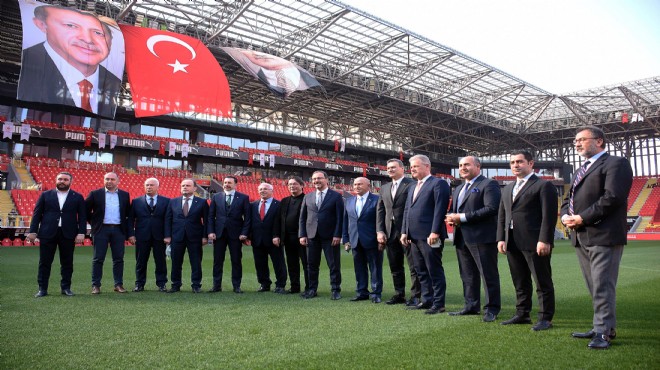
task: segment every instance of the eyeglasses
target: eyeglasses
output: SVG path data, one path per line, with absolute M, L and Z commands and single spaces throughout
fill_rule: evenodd
M 591 137 L 587 137 L 585 138 L 580 138 L 573 140 L 573 144 L 576 144 L 581 143 L 587 140 L 593 139 L 597 139 L 598 138 Z

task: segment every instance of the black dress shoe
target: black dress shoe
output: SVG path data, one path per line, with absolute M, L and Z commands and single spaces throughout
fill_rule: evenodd
M 531 330 L 534 331 L 538 331 L 547 330 L 551 328 L 553 326 L 551 322 L 547 320 L 540 320 L 532 326 Z
M 199 287 L 193 287 L 192 290 L 193 293 L 201 293 L 201 288 Z
M 288 294 L 288 292 L 282 287 L 276 287 L 273 291 L 274 293 L 279 294 Z
M 414 306 L 408 306 L 407 309 L 412 310 L 430 309 L 432 307 L 432 303 L 428 302 L 424 302 L 426 303 L 420 303 Z
M 528 317 L 524 317 L 516 315 L 514 315 L 511 319 L 501 322 L 501 325 L 520 324 L 531 324 L 531 319 Z
M 220 292 L 222 291 L 222 287 L 218 285 L 214 285 L 209 291 L 208 289 L 208 293 L 213 293 Z
M 133 290 L 133 292 L 140 292 L 144 291 L 144 287 L 142 286 L 135 286 Z
M 369 300 L 369 297 L 367 296 L 360 296 L 358 295 L 350 299 L 351 303 L 352 302 L 360 301 Z
M 375 296 L 371 298 L 371 302 L 374 303 L 380 303 L 382 302 L 381 297 Z
M 43 297 L 48 295 L 47 291 L 45 290 L 40 290 L 33 296 L 36 298 L 38 298 Z
M 159 292 L 167 293 L 167 288 L 164 286 L 159 286 L 158 288 Z
M 235 287 L 233 290 L 234 293 L 239 294 L 243 294 L 243 292 L 241 288 L 239 287 Z
M 62 289 L 61 292 L 62 295 L 69 296 L 74 296 L 74 293 L 69 289 Z
M 485 322 L 493 322 L 496 320 L 497 316 L 497 315 L 490 312 L 486 312 L 483 316 L 482 321 Z
M 387 301 L 385 302 L 387 305 L 404 304 L 406 303 L 405 297 L 401 295 L 395 295 Z
M 311 299 L 317 297 L 317 292 L 313 290 L 308 290 L 301 296 L 305 299 Z
M 420 299 L 416 297 L 412 297 L 414 298 L 410 298 L 406 303 L 406 306 L 409 307 L 414 307 L 420 304 Z
M 583 339 L 592 339 L 596 333 L 592 329 L 586 332 L 574 332 L 570 335 L 574 338 Z M 615 329 L 611 329 L 610 332 L 609 336 L 608 336 L 610 341 L 616 338 L 616 333 Z
M 432 315 L 440 313 L 445 312 L 445 307 L 433 306 L 424 312 L 426 313 L 424 314 L 431 315 Z
M 602 333 L 595 333 L 592 339 L 588 345 L 588 348 L 593 349 L 608 349 L 610 346 L 610 340 L 609 336 Z
M 332 291 L 331 295 L 331 299 L 334 300 L 338 300 L 342 298 L 339 291 Z
M 481 313 L 478 311 L 472 311 L 465 309 L 460 310 L 462 311 L 450 312 L 447 314 L 450 316 L 461 316 L 474 315 L 478 315 Z
M 180 288 L 178 287 L 174 287 L 170 288 L 167 292 L 168 293 L 175 293 L 180 291 Z
M 271 290 L 270 287 L 266 287 L 262 285 L 261 285 L 257 291 L 258 292 L 267 292 Z

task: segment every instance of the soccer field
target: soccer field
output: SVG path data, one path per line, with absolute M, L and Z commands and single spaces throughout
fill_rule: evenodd
M 451 317 L 445 314 L 431 316 L 396 305 L 374 304 L 368 301 L 350 302 L 355 284 L 352 259 L 348 253 L 342 253 L 343 300 L 330 301 L 327 265 L 322 261 L 318 299 L 304 300 L 297 295 L 258 293 L 251 248 L 244 249 L 243 296 L 231 292 L 228 260 L 225 265 L 224 292 L 214 294 L 192 294 L 189 286 L 190 268 L 185 262 L 183 292 L 165 295 L 156 291 L 150 259 L 146 292 L 121 294 L 112 292 L 112 262 L 109 252 L 105 264 L 102 295 L 90 296 L 91 266 L 91 247 L 76 248 L 73 282 L 74 298 L 59 295 L 59 262 L 56 256 L 51 277 L 49 296 L 35 300 L 38 247 L 0 247 L 0 369 L 179 369 L 183 368 L 302 369 L 337 369 L 548 368 L 660 368 L 660 246 L 658 242 L 633 242 L 625 248 L 618 284 L 618 316 L 617 337 L 607 351 L 587 350 L 588 341 L 571 338 L 570 332 L 588 330 L 591 326 L 591 303 L 572 247 L 563 241 L 555 247 L 552 263 L 556 294 L 556 312 L 553 329 L 543 332 L 532 332 L 529 325 L 502 326 L 498 323 L 514 315 L 515 296 L 506 259 L 501 254 L 499 261 L 503 308 L 496 323 L 482 323 L 479 317 Z M 443 257 L 447 281 L 447 311 L 459 310 L 462 306 L 462 290 L 454 248 L 447 246 Z M 134 249 L 129 247 L 125 257 L 124 286 L 130 290 L 134 281 Z M 212 249 L 206 246 L 203 264 L 203 290 L 211 287 Z M 384 301 L 393 294 L 387 259 L 384 264 Z M 538 307 L 535 299 L 533 315 Z

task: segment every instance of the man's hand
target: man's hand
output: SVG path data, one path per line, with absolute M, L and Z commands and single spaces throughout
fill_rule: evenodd
M 307 237 L 300 237 L 299 239 L 299 243 L 303 246 L 307 246 L 308 245 L 308 241 Z
M 214 233 L 209 233 L 208 235 L 208 239 L 211 243 L 212 242 L 216 240 L 216 234 Z
M 78 234 L 75 239 L 75 243 L 80 244 L 82 244 L 84 241 L 84 234 Z
M 506 254 L 507 250 L 506 243 L 505 241 L 499 241 L 497 245 L 498 251 L 498 252 L 502 254 Z
M 437 233 L 431 233 L 427 239 L 427 243 L 430 245 L 436 244 L 436 243 L 440 241 L 440 235 Z
M 128 238 L 129 242 L 133 245 L 137 244 L 136 243 L 136 237 L 134 236 L 132 236 Z
M 344 248 L 346 252 L 350 252 L 349 251 L 351 248 L 350 243 L 348 242 L 346 243 L 344 243 Z
M 35 233 L 29 233 L 26 238 L 31 242 L 35 242 L 33 241 L 37 238 L 37 234 Z
M 387 242 L 387 238 L 384 232 L 380 231 L 378 232 L 377 233 L 377 240 L 379 244 L 386 244 Z
M 579 215 L 575 215 L 571 216 L 567 216 L 562 218 L 562 223 L 563 221 L 564 225 L 571 229 L 576 229 L 583 225 L 583 220 L 581 216 Z
M 445 221 L 451 226 L 456 226 L 460 225 L 461 221 L 460 219 L 460 215 L 456 213 L 450 213 L 446 215 L 446 217 Z
M 272 243 L 277 247 L 281 246 L 280 245 L 280 238 L 276 237 L 272 239 Z
M 240 235 L 239 238 L 240 241 L 246 241 L 248 238 L 248 236 L 244 235 Z
M 401 234 L 400 241 L 401 243 L 404 247 L 408 247 L 410 245 L 410 241 L 407 236 L 407 234 Z
M 548 256 L 551 254 L 551 250 L 552 250 L 551 246 L 549 243 L 539 242 L 541 241 L 537 242 L 537 254 L 540 256 Z
M 164 243 L 166 244 L 170 244 L 171 242 L 171 237 L 165 237 L 164 239 Z
M 333 246 L 337 246 L 340 245 L 341 241 L 341 237 L 333 237 L 331 245 Z

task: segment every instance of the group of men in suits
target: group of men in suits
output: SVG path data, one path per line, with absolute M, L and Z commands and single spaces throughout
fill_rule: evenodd
M 460 159 L 459 173 L 464 182 L 455 189 L 450 207 L 449 183 L 431 175 L 431 162 L 424 154 L 410 158 L 411 179 L 404 177 L 403 163 L 397 159 L 388 160 L 387 169 L 391 181 L 381 187 L 380 195 L 372 194 L 370 181 L 362 176 L 353 180 L 355 195 L 346 199 L 328 186 L 328 175 L 322 171 L 312 173 L 313 193 L 302 193 L 303 179 L 293 176 L 287 182 L 291 195 L 280 202 L 274 199 L 272 184 L 259 184 L 260 199 L 250 204 L 247 195 L 235 191 L 237 179 L 229 175 L 223 182 L 224 191 L 211 198 L 211 205 L 195 195 L 196 185 L 192 178 L 181 181 L 181 196 L 171 200 L 159 195 L 157 178 L 145 181 L 145 195 L 129 201 L 127 192 L 118 189 L 119 179 L 115 172 L 104 175 L 105 187 L 91 192 L 86 200 L 70 189 L 73 176 L 65 171 L 57 175 L 55 189 L 43 192 L 36 204 L 28 239 L 41 239 L 37 298 L 47 295 L 50 270 L 56 249 L 60 249 L 62 295 L 74 295 L 70 291 L 74 243 L 83 241 L 86 221 L 90 222 L 95 243 L 92 271 L 92 294 L 100 293 L 103 263 L 109 245 L 113 260 L 114 290 L 123 294 L 123 269 L 124 239 L 136 243 L 136 292 L 144 290 L 148 257 L 153 252 L 156 268 L 156 285 L 164 292 L 166 283 L 165 244 L 171 244 L 172 267 L 170 292 L 180 291 L 183 257 L 187 249 L 192 270 L 192 292 L 200 292 L 202 247 L 208 240 L 214 243 L 213 287 L 210 292 L 220 292 L 224 259 L 228 245 L 232 262 L 232 282 L 234 293 L 242 293 L 241 244 L 252 244 L 260 293 L 272 290 L 268 258 L 273 262 L 276 293 L 301 293 L 300 263 L 304 272 L 305 288 L 300 295 L 307 300 L 318 296 L 320 256 L 324 253 L 330 274 L 331 300 L 341 299 L 340 245 L 343 239 L 345 250 L 353 253 L 356 278 L 356 296 L 350 300 L 381 303 L 383 251 L 387 251 L 395 294 L 386 304 L 406 304 L 409 309 L 423 309 L 427 315 L 445 312 L 446 283 L 442 259 L 447 224 L 454 227 L 454 239 L 464 295 L 464 307 L 450 316 L 480 315 L 480 293 L 482 280 L 485 292 L 483 322 L 495 322 L 501 306 L 497 252 L 506 255 L 517 298 L 515 315 L 501 325 L 531 324 L 532 279 L 535 283 L 540 308 L 533 331 L 550 330 L 555 311 L 555 295 L 550 262 L 558 213 L 557 192 L 551 183 L 536 176 L 532 154 L 523 150 L 511 153 L 509 165 L 517 180 L 500 189 L 496 181 L 481 176 L 481 163 L 475 155 Z M 577 153 L 587 160 L 576 172 L 561 208 L 561 222 L 571 230 L 571 237 L 593 304 L 593 326 L 589 331 L 572 333 L 573 337 L 591 339 L 588 348 L 605 350 L 616 335 L 615 291 L 621 257 L 626 240 L 627 199 L 632 182 L 632 170 L 627 160 L 607 154 L 603 130 L 591 126 L 578 129 L 574 142 Z M 410 299 L 406 301 L 404 255 L 408 262 L 411 278 Z M 288 261 L 291 291 L 285 291 Z

